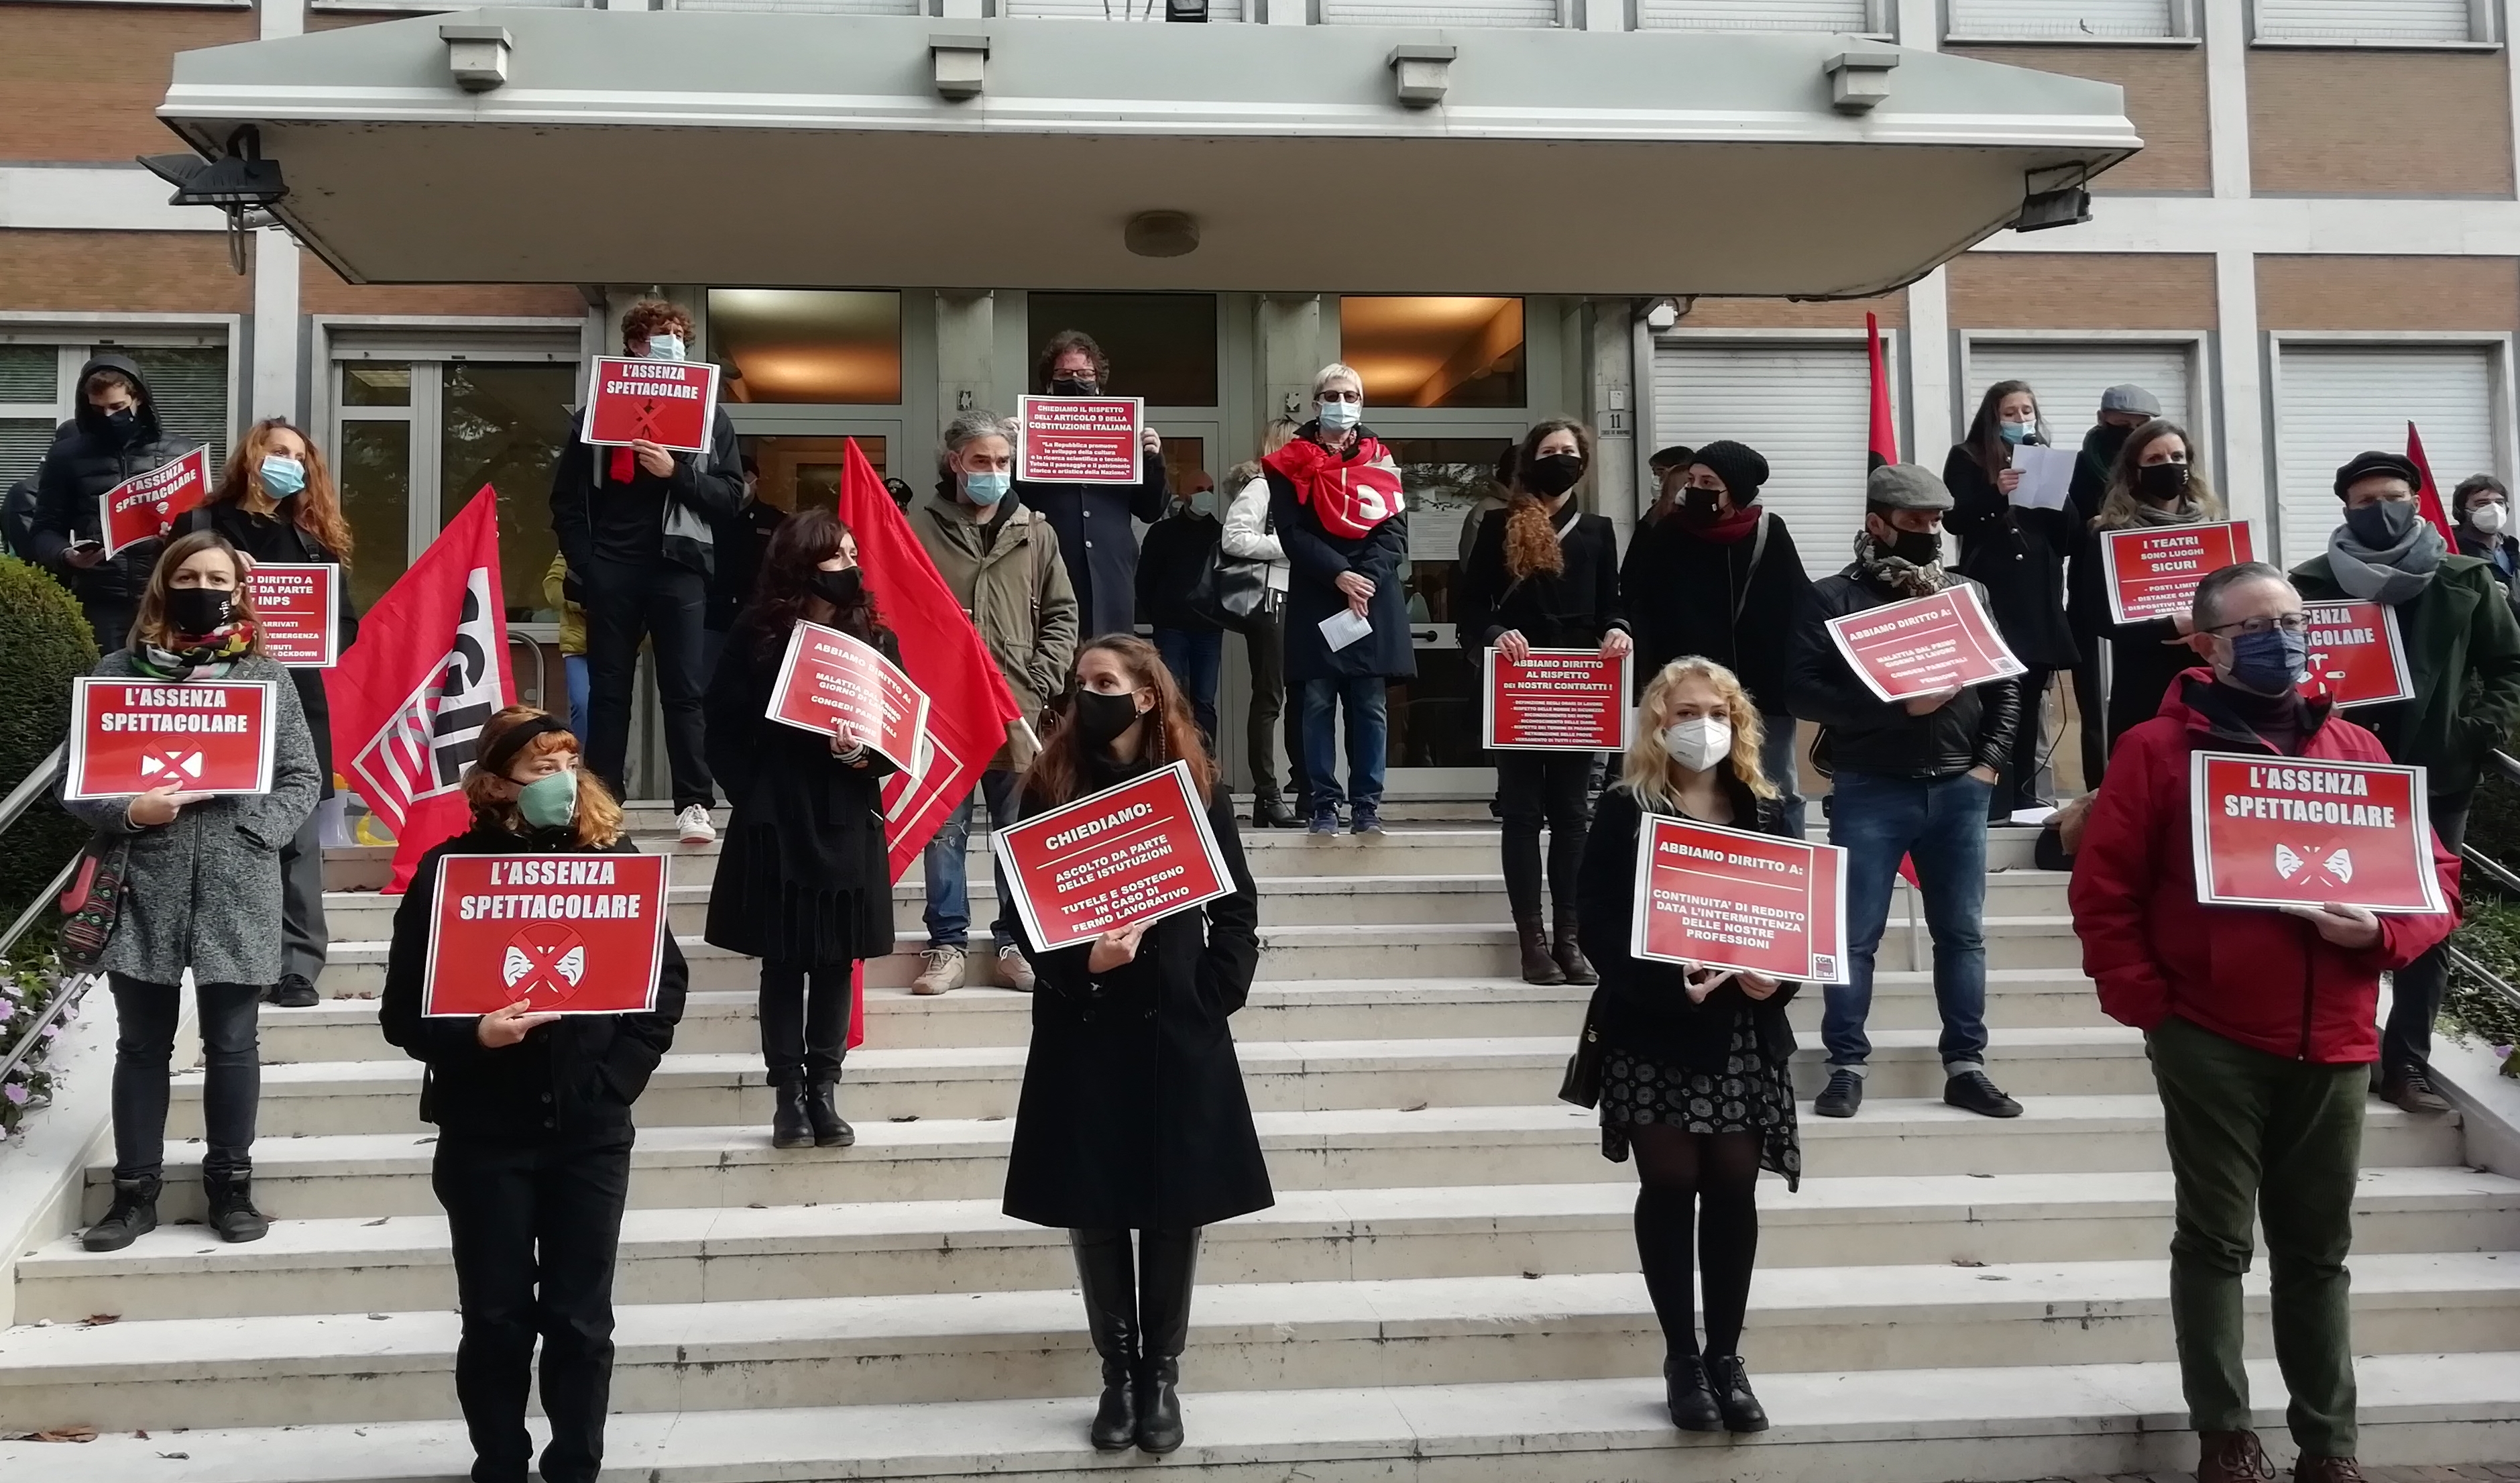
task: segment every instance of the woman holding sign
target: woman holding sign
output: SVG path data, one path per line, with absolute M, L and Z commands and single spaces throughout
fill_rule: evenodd
M 68 811 L 127 849 L 123 905 L 97 966 L 109 973 L 118 1022 L 112 1095 L 115 1152 L 112 1208 L 84 1236 L 88 1250 L 119 1250 L 156 1226 L 171 1061 L 187 969 L 194 979 L 203 1050 L 204 1186 L 208 1225 L 223 1241 L 257 1240 L 268 1227 L 250 1199 L 250 1156 L 258 1101 L 257 1000 L 281 973 L 283 885 L 280 854 L 315 804 L 319 785 L 314 744 L 287 671 L 265 656 L 238 552 L 217 534 L 202 532 L 168 542 L 141 596 L 130 648 L 107 654 L 93 673 L 158 687 L 183 681 L 261 682 L 269 687 L 269 785 L 261 793 L 187 791 L 180 780 L 128 796 L 66 801 Z M 142 764 L 142 775 L 181 778 L 201 766 L 204 751 L 186 746 L 179 740 Z
M 2201 467 L 2192 464 L 2186 429 L 2158 418 L 2138 428 L 2121 447 L 2100 511 L 2085 536 L 2072 568 L 2070 614 L 2086 645 L 2107 645 L 2105 756 L 2127 731 L 2157 715 L 2174 681 L 2196 660 L 2187 641 L 2191 626 L 2185 613 L 2127 624 L 2113 622 L 2101 547 L 2104 532 L 2166 527 L 2223 520 L 2224 509 Z M 2085 781 L 2095 790 L 2102 779 L 2096 771 Z
M 1473 653 L 1492 648 L 1506 660 L 1522 663 L 1534 650 L 1596 650 L 1605 659 L 1630 653 L 1633 644 L 1620 608 L 1616 532 L 1607 517 L 1579 512 L 1575 495 L 1591 472 L 1592 429 L 1570 420 L 1552 418 L 1529 428 L 1515 455 L 1513 487 L 1507 507 L 1484 518 L 1456 589 L 1458 630 Z M 1504 870 L 1526 982 L 1590 984 L 1598 980 L 1577 943 L 1577 877 L 1585 846 L 1593 750 L 1497 749 Z M 1556 907 L 1554 943 L 1543 932 L 1541 835 L 1545 825 L 1551 835 L 1547 876 Z
M 1230 792 L 1219 785 L 1190 709 L 1151 645 L 1132 636 L 1103 636 L 1078 653 L 1075 696 L 1024 778 L 1021 809 L 1027 818 L 1187 761 L 1234 889 L 1203 906 L 1103 934 L 1090 943 L 1048 952 L 1023 943 L 1038 971 L 1033 1032 L 1011 1154 L 1004 1210 L 1016 1219 L 1069 1230 L 1104 1385 L 1090 1435 L 1097 1449 L 1172 1453 L 1185 1437 L 1175 1387 L 1187 1335 L 1199 1228 L 1275 1203 L 1227 1020 L 1246 1000 L 1258 959 L 1256 894 L 1238 842 Z
M 800 621 L 836 629 L 900 662 L 893 635 L 880 622 L 851 536 L 831 511 L 815 508 L 790 516 L 770 538 L 753 598 L 731 630 L 706 699 L 707 740 L 713 770 L 731 794 L 733 809 L 711 892 L 705 936 L 710 943 L 761 960 L 759 1012 L 763 1052 L 775 1097 L 773 1144 L 779 1147 L 852 1146 L 856 1135 L 832 1102 L 845 1053 L 855 964 L 891 952 L 893 921 L 880 784 L 895 768 L 843 724 L 826 738 L 768 718 L 785 655 Z
M 1788 837 L 1779 792 L 1759 769 L 1762 723 L 1755 705 L 1732 673 L 1701 657 L 1677 659 L 1649 681 L 1641 702 L 1639 735 L 1626 755 L 1620 781 L 1601 796 L 1582 866 L 1581 942 L 1602 976 L 1588 1015 L 1582 1060 L 1598 1066 L 1603 1155 L 1617 1162 L 1635 1154 L 1641 1182 L 1634 1225 L 1643 1275 L 1667 1342 L 1667 1401 L 1674 1423 L 1685 1430 L 1749 1432 L 1769 1426 L 1738 1353 L 1758 1237 L 1755 1184 L 1763 1166 L 1798 1188 L 1801 1155 L 1788 1062 L 1797 1046 L 1784 1010 L 1799 985 L 1759 976 L 1641 959 L 1631 952 L 1640 842 L 1647 814 Z M 1705 1345 L 1697 1343 L 1694 1285 L 1704 1288 Z

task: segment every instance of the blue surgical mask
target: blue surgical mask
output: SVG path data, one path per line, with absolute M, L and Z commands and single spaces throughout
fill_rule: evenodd
M 982 507 L 994 507 L 1011 492 L 1012 474 L 1004 471 L 985 472 L 965 472 L 960 475 L 964 492 L 970 501 Z
M 683 361 L 686 357 L 686 348 L 681 337 L 674 334 L 657 334 L 651 336 L 648 341 L 647 358 L 673 361 Z
M 305 466 L 295 458 L 276 454 L 265 456 L 259 467 L 259 477 L 266 492 L 276 498 L 287 498 L 303 490 L 306 483 Z
M 2230 640 L 2231 657 L 2228 674 L 2231 683 L 2256 694 L 2272 697 L 2292 692 L 2307 672 L 2308 635 L 2272 628 L 2262 633 L 2239 633 Z
M 1186 502 L 1192 513 L 1202 516 L 1215 517 L 1217 505 L 1217 495 L 1213 489 L 1203 489 L 1191 494 Z
M 1361 419 L 1362 403 L 1324 398 L 1316 400 L 1320 427 L 1326 431 L 1342 432 L 1356 427 Z
M 517 805 L 521 818 L 534 829 L 555 829 L 569 824 L 575 816 L 578 779 L 575 769 L 562 769 L 521 786 Z
M 2001 437 L 2008 444 L 2021 444 L 2035 435 L 2036 429 L 2035 422 L 2018 423 L 2006 421 L 2000 424 Z

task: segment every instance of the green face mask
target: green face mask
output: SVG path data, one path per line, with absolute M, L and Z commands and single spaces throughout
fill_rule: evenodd
M 518 799 L 518 810 L 527 824 L 537 829 L 553 829 L 569 824 L 574 819 L 578 780 L 575 769 L 565 769 L 546 776 L 522 786 Z

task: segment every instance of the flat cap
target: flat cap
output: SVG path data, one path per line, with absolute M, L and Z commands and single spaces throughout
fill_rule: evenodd
M 2104 413 L 2124 413 L 2155 418 L 2162 416 L 2162 409 L 2157 397 L 2138 384 L 2123 383 L 2108 388 L 2102 393 L 2099 410 Z
M 1949 511 L 1955 507 L 1955 500 L 1942 480 L 1926 468 L 1906 464 L 1892 464 L 1872 469 L 1868 476 L 1867 503 L 1870 506 L 1896 510 Z
M 2404 480 L 2412 488 L 2421 488 L 2422 473 L 2412 460 L 2402 454 L 2374 450 L 2359 454 L 2336 471 L 2333 488 L 2338 499 L 2345 498 L 2350 487 L 2356 482 L 2372 477 L 2396 477 Z

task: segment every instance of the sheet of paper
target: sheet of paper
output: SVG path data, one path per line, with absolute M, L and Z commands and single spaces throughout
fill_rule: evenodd
M 1370 619 L 1347 608 L 1343 608 L 1330 617 L 1322 621 L 1318 626 L 1330 650 L 1334 652 L 1341 650 L 1366 637 L 1372 631 Z
M 2010 497 L 2012 504 L 2022 508 L 2049 510 L 2063 509 L 2068 502 L 2071 480 L 2079 454 L 2077 450 L 2024 444 L 2012 449 L 2012 468 L 2023 475 Z

